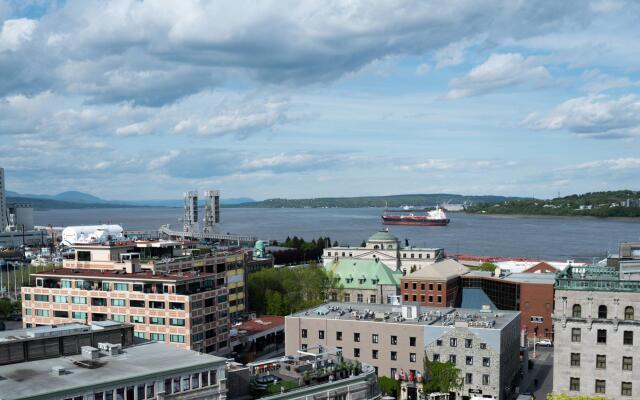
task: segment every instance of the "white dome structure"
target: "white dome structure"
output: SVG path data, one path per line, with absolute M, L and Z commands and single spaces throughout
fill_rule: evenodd
M 120 225 L 108 225 L 73 226 L 66 227 L 62 232 L 62 245 L 71 246 L 79 244 L 104 243 L 108 241 L 113 241 L 124 240 L 123 229 Z

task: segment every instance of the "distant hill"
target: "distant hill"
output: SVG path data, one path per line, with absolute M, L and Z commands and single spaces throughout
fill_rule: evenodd
M 640 191 L 622 190 L 616 191 L 591 192 L 560 197 L 549 200 L 531 199 L 509 200 L 497 203 L 482 203 L 467 207 L 466 211 L 471 213 L 494 214 L 545 215 L 556 216 L 583 216 L 606 217 L 640 217 Z
M 67 191 L 55 195 L 33 194 L 22 194 L 11 191 L 6 191 L 7 202 L 23 202 L 32 203 L 35 209 L 70 209 L 93 208 L 112 208 L 135 207 L 182 207 L 184 203 L 183 199 L 167 200 L 106 200 L 87 193 L 76 191 Z M 253 202 L 251 198 L 242 197 L 240 198 L 221 198 L 221 205 L 232 205 Z
M 463 204 L 496 203 L 508 200 L 515 200 L 521 198 L 515 197 L 495 196 L 491 195 L 477 196 L 470 196 L 455 194 L 408 194 L 406 195 L 372 196 L 348 197 L 333 197 L 298 199 L 285 199 L 277 198 L 245 203 L 230 205 L 230 207 L 275 208 L 350 208 L 373 207 L 400 207 L 405 205 L 409 206 L 420 207 L 424 206 L 429 207 L 446 204 Z

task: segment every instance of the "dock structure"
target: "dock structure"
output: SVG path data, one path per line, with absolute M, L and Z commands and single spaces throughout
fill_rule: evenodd
M 163 225 L 158 231 L 162 234 L 172 238 L 206 240 L 211 240 L 241 243 L 246 243 L 252 245 L 256 241 L 255 237 L 246 235 L 226 234 L 207 232 L 186 232 L 173 230 Z

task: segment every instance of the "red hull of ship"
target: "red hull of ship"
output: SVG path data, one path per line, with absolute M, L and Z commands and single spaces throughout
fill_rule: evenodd
M 384 225 L 403 225 L 426 226 L 447 226 L 449 222 L 449 219 L 433 220 L 423 219 L 425 220 L 417 220 L 415 219 L 411 220 L 406 218 L 404 219 L 388 219 L 382 216 Z

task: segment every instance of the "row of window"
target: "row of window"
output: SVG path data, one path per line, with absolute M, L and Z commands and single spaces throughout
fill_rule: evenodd
M 623 396 L 632 396 L 632 382 L 621 382 L 621 389 L 620 394 Z M 595 379 L 595 393 L 602 394 L 606 393 L 606 380 Z M 570 383 L 569 387 L 570 391 L 580 391 L 580 378 L 576 377 L 570 377 Z
M 597 337 L 596 342 L 599 344 L 607 344 L 607 329 L 597 329 Z M 623 345 L 633 345 L 633 331 L 623 331 Z M 571 342 L 581 342 L 581 328 L 572 328 L 571 337 Z
M 482 367 L 491 367 L 491 359 L 488 357 L 482 357 Z M 453 365 L 457 365 L 457 356 L 454 354 L 450 354 L 448 358 L 448 362 L 452 363 Z M 465 365 L 474 365 L 474 356 L 465 356 Z M 440 354 L 434 353 L 432 358 L 434 362 L 440 362 L 441 358 Z
M 449 346 L 452 347 L 457 347 L 458 343 L 458 339 L 454 337 L 450 337 L 452 338 L 449 338 Z M 467 348 L 473 348 L 473 340 L 471 339 L 464 339 L 464 347 Z M 442 346 L 443 343 L 441 339 L 437 339 L 436 342 L 436 346 Z M 486 343 L 480 343 L 479 348 L 482 349 L 486 349 Z
M 356 300 L 359 304 L 364 302 L 364 298 L 363 294 L 359 293 L 356 296 Z M 344 302 L 351 302 L 351 298 L 350 293 L 344 293 L 343 296 Z M 338 297 L 336 292 L 332 292 L 331 296 L 331 300 L 335 302 L 336 301 L 338 301 Z M 370 295 L 369 298 L 369 303 L 373 303 L 375 304 L 377 299 L 375 295 Z
M 52 302 L 57 303 L 87 304 L 87 297 L 79 296 L 73 296 L 53 295 L 51 298 Z M 91 297 L 91 305 L 96 306 L 107 306 L 107 298 Z M 149 301 L 148 304 L 149 308 L 160 309 L 166 309 L 166 302 L 160 301 Z M 137 308 L 145 308 L 147 302 L 143 300 L 129 300 L 129 306 Z M 127 306 L 127 300 L 125 299 L 112 298 L 110 301 L 111 306 L 118 306 L 123 307 Z M 169 309 L 174 310 L 185 310 L 185 304 L 181 302 L 169 302 Z M 34 300 L 40 302 L 49 302 L 50 296 L 41 294 L 34 294 Z M 25 301 L 31 300 L 31 294 L 25 294 Z M 192 305 L 197 305 L 195 301 Z
M 622 356 L 622 370 L 629 371 L 633 370 L 633 357 Z M 595 369 L 606 369 L 606 355 L 601 354 L 597 354 L 596 358 Z M 577 367 L 581 366 L 581 353 L 571 353 L 570 358 L 570 366 Z
M 192 374 L 180 377 L 168 378 L 164 380 L 164 391 L 166 395 L 168 395 L 196 389 L 203 387 L 212 386 L 217 384 L 217 371 L 212 370 L 210 371 L 206 371 L 199 373 Z
M 420 284 L 420 289 L 421 291 L 425 291 L 427 286 L 427 284 L 423 282 L 421 283 Z M 434 286 L 433 282 L 428 284 L 428 288 L 429 292 L 434 290 Z M 412 291 L 413 290 L 417 290 L 417 282 L 411 282 Z M 442 284 L 438 283 L 436 287 L 437 287 L 437 291 L 442 291 Z M 408 290 L 409 288 L 409 282 L 404 282 L 404 289 Z
M 421 294 L 420 298 L 420 302 L 422 303 L 426 303 L 426 296 Z M 429 294 L 428 299 L 428 303 L 433 303 L 434 301 L 434 296 Z M 435 302 L 439 303 L 442 303 L 442 297 L 443 296 L 440 295 L 436 296 L 437 301 Z M 413 294 L 412 296 L 412 300 L 410 301 L 417 302 L 417 295 Z M 408 294 L 404 294 L 404 301 L 409 301 L 409 296 Z
M 398 336 L 394 335 L 390 335 L 390 345 L 398 345 Z M 371 343 L 375 344 L 379 343 L 379 334 L 371 334 Z M 338 341 L 343 341 L 343 335 L 342 331 L 336 331 L 335 339 Z M 361 337 L 360 333 L 356 332 L 353 335 L 353 342 L 361 342 Z M 415 347 L 417 342 L 416 337 L 409 337 L 409 346 Z M 317 335 L 318 339 L 325 340 L 325 330 L 319 330 Z M 308 329 L 301 329 L 301 338 L 308 338 Z
M 630 306 L 626 306 L 624 310 L 624 320 L 634 320 L 634 307 Z M 598 319 L 608 319 L 608 310 L 606 305 L 600 305 L 598 308 Z M 572 317 L 577 318 L 582 318 L 582 306 L 579 304 L 574 304 L 572 308 Z

